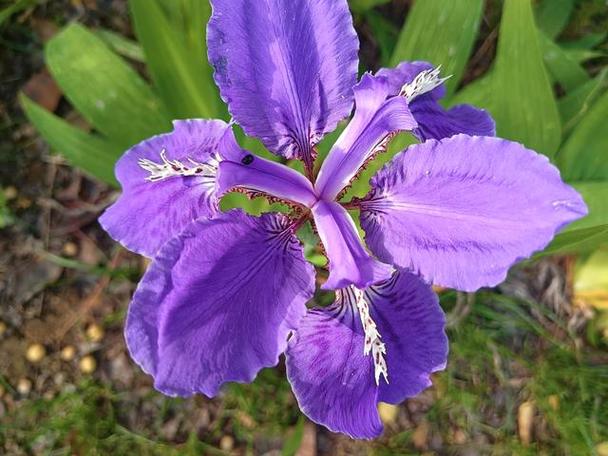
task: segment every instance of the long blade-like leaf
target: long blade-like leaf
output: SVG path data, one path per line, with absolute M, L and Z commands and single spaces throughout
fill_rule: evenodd
M 396 65 L 400 62 L 406 60 L 426 60 L 443 67 L 443 73 L 454 75 L 447 83 L 448 93 L 452 93 L 456 88 L 462 76 L 477 34 L 483 8 L 483 0 L 417 0 L 409 13 L 405 24 L 401 32 L 391 61 L 391 65 Z
M 495 118 L 499 136 L 521 142 L 527 146 L 553 158 L 561 141 L 561 126 L 559 113 L 551 84 L 545 69 L 539 39 L 532 12 L 531 0 L 505 0 L 495 64 L 489 75 L 476 82 L 455 97 L 450 103 L 469 102 L 489 110 Z
M 202 5 L 202 0 L 186 2 L 196 6 L 184 16 L 188 19 L 187 25 L 178 25 L 180 16 L 179 9 L 175 11 L 185 0 L 179 2 L 176 0 L 170 4 L 171 13 L 169 17 L 157 0 L 130 0 L 129 5 L 138 38 L 144 49 L 149 70 L 157 88 L 168 110 L 174 118 L 196 118 L 200 117 L 215 118 L 224 116 L 223 106 L 212 78 L 212 71 L 204 51 L 204 44 L 201 40 L 205 25 L 208 19 L 209 10 Z
M 540 35 L 541 45 L 543 49 L 545 63 L 550 74 L 555 82 L 557 82 L 568 92 L 572 91 L 581 85 L 589 81 L 590 77 L 582 66 L 558 45 L 541 32 Z
M 108 48 L 104 42 L 93 33 L 78 24 L 71 24 L 49 42 L 45 50 L 45 55 L 49 69 L 69 100 L 90 123 L 113 142 L 126 148 L 148 137 L 171 129 L 170 119 L 152 90 L 134 70 Z
M 560 168 L 567 179 L 574 180 L 608 180 L 608 137 L 606 130 L 608 115 L 608 93 L 605 93 L 591 108 L 572 133 L 561 150 L 557 158 Z
M 67 159 L 72 165 L 80 168 L 89 174 L 111 185 L 117 186 L 114 174 L 114 164 L 122 152 L 122 148 L 99 136 L 91 134 L 70 125 L 63 120 L 42 108 L 27 97 L 23 95 L 19 98 L 23 108 L 30 122 L 34 125 L 41 135 L 53 148 Z

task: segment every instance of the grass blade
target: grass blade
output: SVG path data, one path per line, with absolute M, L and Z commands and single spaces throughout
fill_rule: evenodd
M 608 136 L 606 132 L 606 119 L 608 119 L 608 93 L 604 93 L 600 99 L 596 102 L 582 119 L 570 136 L 561 150 L 557 158 L 558 163 L 565 177 L 570 180 L 608 180 Z
M 36 128 L 44 139 L 59 153 L 65 157 L 72 165 L 80 168 L 89 174 L 113 186 L 117 186 L 114 174 L 114 164 L 122 152 L 122 148 L 98 136 L 90 134 L 73 126 L 41 107 L 22 94 L 20 100 L 25 113 L 29 120 Z
M 505 0 L 495 64 L 488 76 L 473 84 L 455 97 L 450 103 L 463 102 L 473 103 L 490 111 L 496 120 L 499 136 L 520 142 L 533 149 L 553 159 L 561 141 L 561 122 L 552 87 L 544 66 L 538 31 L 534 22 L 531 0 Z

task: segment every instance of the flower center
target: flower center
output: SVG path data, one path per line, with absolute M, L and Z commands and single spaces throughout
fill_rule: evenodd
M 385 358 L 386 352 L 386 346 L 381 340 L 381 336 L 377 329 L 377 325 L 371 317 L 369 310 L 369 305 L 364 291 L 353 286 L 356 303 L 365 334 L 364 353 L 365 356 L 372 355 L 374 366 L 375 382 L 379 386 L 380 376 L 384 376 L 384 380 L 388 383 L 388 375 L 387 366 Z
M 160 181 L 171 177 L 180 176 L 197 176 L 209 179 L 215 179 L 219 163 L 219 158 L 212 154 L 206 163 L 201 163 L 187 157 L 188 163 L 186 164 L 178 160 L 171 160 L 167 158 L 165 148 L 160 153 L 161 162 L 159 163 L 143 158 L 138 160 L 138 165 L 145 170 L 149 172 L 149 176 L 145 177 L 147 181 L 154 182 Z

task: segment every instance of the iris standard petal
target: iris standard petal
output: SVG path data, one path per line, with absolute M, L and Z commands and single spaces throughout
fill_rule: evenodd
M 300 243 L 287 225 L 288 219 L 278 214 L 266 214 L 258 218 L 249 216 L 237 209 L 210 220 L 201 219 L 194 222 L 162 248 L 139 285 L 128 312 L 126 332 L 127 345 L 133 358 L 148 373 L 153 375 L 156 389 L 170 395 L 188 395 L 199 392 L 211 397 L 216 395 L 221 385 L 228 381 L 250 382 L 261 368 L 276 365 L 279 355 L 285 350 L 288 333 L 296 328 L 306 311 L 306 302 L 312 297 L 315 287 L 313 267 L 305 261 Z
M 447 338 L 444 330 L 445 318 L 432 289 L 416 276 L 400 270 L 390 280 L 359 293 L 351 287 L 338 291 L 335 304 L 327 308 L 310 310 L 290 340 L 286 354 L 287 374 L 301 409 L 309 418 L 333 431 L 345 433 L 355 438 L 374 438 L 383 431 L 376 407 L 378 401 L 397 403 L 420 392 L 431 384 L 430 374 L 445 367 L 448 349 Z M 362 305 L 371 320 L 375 322 L 385 353 L 388 383 L 382 376 L 376 383 L 374 352 L 364 355 L 366 333 L 361 316 Z
M 445 85 L 443 84 L 430 92 L 414 99 L 410 104 L 410 109 L 419 126 L 413 133 L 422 141 L 429 139 L 438 139 L 447 138 L 460 133 L 481 136 L 494 136 L 496 132 L 495 123 L 489 113 L 484 110 L 476 108 L 470 105 L 459 105 L 447 110 L 440 105 L 438 101 L 445 96 Z M 404 84 L 409 84 L 422 72 L 433 68 L 432 63 L 421 61 L 401 62 L 397 67 L 389 69 L 384 68 L 378 71 L 377 75 L 388 79 L 390 86 L 390 91 L 392 95 L 399 93 Z
M 322 165 L 314 187 L 322 199 L 333 200 L 348 185 L 364 163 L 378 151 L 378 146 L 389 134 L 401 131 L 414 129 L 417 125 L 408 107 L 407 101 L 402 97 L 394 97 L 387 99 L 390 94 L 390 84 L 386 78 L 365 74 L 360 83 L 354 88 L 356 109 L 354 117 L 332 148 Z
M 217 211 L 216 179 L 217 167 L 217 146 L 229 126 L 221 120 L 186 120 L 175 121 L 173 132 L 156 136 L 140 143 L 128 150 L 116 164 L 116 176 L 122 187 L 122 193 L 117 201 L 104 212 L 99 220 L 104 229 L 116 240 L 132 251 L 152 257 L 164 243 L 176 235 L 187 225 L 200 216 L 209 216 Z
M 219 144 L 219 148 L 223 159 L 219 166 L 220 171 L 217 192 L 221 195 L 232 189 L 238 188 L 256 192 L 262 192 L 281 199 L 295 202 L 310 208 L 317 199 L 311 182 L 298 172 L 284 165 L 254 155 L 238 146 L 232 130 L 228 130 Z
M 499 283 L 504 279 L 510 266 L 546 246 L 562 227 L 587 214 L 587 208 L 580 195 L 561 180 L 559 172 L 545 157 L 525 148 L 520 144 L 496 138 L 459 135 L 440 141 L 431 140 L 411 147 L 399 154 L 371 179 L 372 189 L 361 205 L 361 221 L 369 248 L 383 261 L 418 272 L 426 279 L 436 284 L 469 291 Z
M 287 158 L 299 158 L 311 165 L 314 154 L 312 147 L 324 134 L 333 130 L 341 119 L 348 115 L 352 107 L 352 88 L 356 82 L 358 42 L 346 0 L 212 0 L 213 13 L 207 29 L 209 59 L 215 70 L 215 79 L 234 119 L 241 125 L 247 134 L 258 137 L 272 151 Z
M 373 258 L 365 251 L 355 225 L 349 214 L 340 204 L 333 202 L 319 201 L 312 209 L 315 225 L 326 251 L 329 262 L 329 278 L 322 288 L 327 289 L 339 289 L 353 284 L 360 288 L 382 281 L 390 277 L 392 270 L 391 266 L 380 262 Z

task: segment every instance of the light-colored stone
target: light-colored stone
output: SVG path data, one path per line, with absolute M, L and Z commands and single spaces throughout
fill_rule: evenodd
M 103 339 L 104 335 L 104 331 L 102 327 L 96 324 L 92 324 L 87 327 L 86 334 L 87 338 L 92 342 L 99 342 Z
M 398 407 L 394 405 L 386 403 L 380 402 L 378 405 L 378 410 L 381 420 L 386 424 L 390 424 L 395 422 L 398 414 Z
M 21 378 L 18 382 L 17 386 L 17 390 L 20 394 L 24 396 L 30 393 L 32 388 L 32 381 L 27 378 Z
M 27 349 L 26 354 L 26 358 L 29 362 L 34 363 L 38 363 L 46 356 L 46 349 L 42 344 L 36 343 L 31 345 Z
M 87 355 L 80 360 L 79 365 L 80 371 L 85 374 L 89 374 L 93 373 L 96 369 L 97 365 L 96 361 L 94 357 L 90 355 Z
M 68 362 L 74 359 L 76 352 L 75 348 L 71 345 L 67 345 L 61 350 L 60 355 L 61 359 L 67 362 Z
M 224 435 L 220 440 L 219 446 L 222 451 L 227 451 L 225 452 L 231 451 L 234 447 L 234 439 L 232 436 L 228 435 Z

